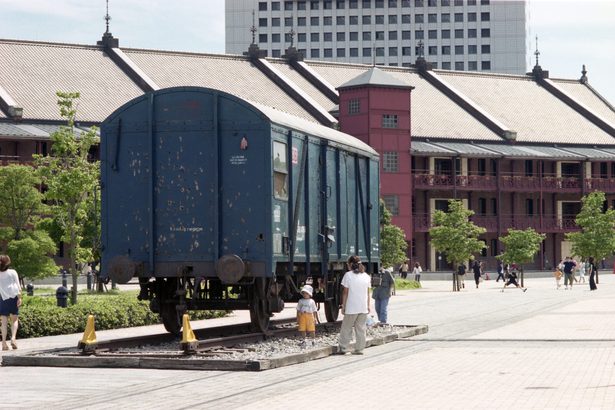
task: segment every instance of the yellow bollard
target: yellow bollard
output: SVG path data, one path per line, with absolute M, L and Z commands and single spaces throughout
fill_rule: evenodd
M 194 354 L 198 346 L 198 340 L 195 336 L 190 324 L 189 318 L 189 314 L 184 314 L 182 322 L 182 339 L 180 345 L 185 354 Z
M 97 340 L 95 330 L 95 320 L 93 315 L 88 315 L 86 327 L 82 338 L 78 344 L 78 348 L 82 349 L 82 353 L 87 354 L 93 354 L 97 346 Z

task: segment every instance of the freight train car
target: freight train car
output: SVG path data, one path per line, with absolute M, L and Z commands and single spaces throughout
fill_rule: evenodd
M 258 105 L 217 90 L 193 87 L 180 87 L 161 90 L 136 98 L 118 109 L 105 120 L 101 127 L 102 207 L 102 276 L 123 284 L 137 276 L 141 287 L 139 298 L 149 300 L 152 311 L 159 313 L 167 330 L 175 334 L 181 331 L 181 315 L 187 310 L 214 309 L 249 309 L 252 322 L 257 329 L 265 330 L 273 313 L 281 311 L 285 302 L 298 300 L 300 287 L 307 282 L 313 284 L 315 301 L 323 305 L 327 320 L 336 321 L 339 312 L 341 275 L 346 271 L 345 261 L 352 253 L 360 256 L 370 272 L 376 272 L 379 262 L 379 156 L 371 147 L 351 136 L 268 107 Z

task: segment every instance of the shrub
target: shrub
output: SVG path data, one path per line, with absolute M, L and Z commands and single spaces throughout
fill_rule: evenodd
M 77 333 L 84 332 L 89 313 L 95 316 L 95 330 L 103 330 L 156 324 L 160 323 L 158 315 L 150 311 L 149 302 L 137 300 L 135 292 L 109 292 L 94 294 L 90 293 L 82 294 L 78 304 L 62 308 L 56 306 L 56 298 L 40 296 L 23 296 L 23 304 L 20 310 L 20 320 L 18 332 L 18 338 L 25 338 Z M 222 311 L 193 311 L 189 312 L 191 320 L 197 320 L 223 316 L 228 312 Z
M 414 280 L 403 279 L 399 278 L 395 278 L 395 286 L 396 290 L 413 289 L 417 289 L 421 288 L 421 283 Z

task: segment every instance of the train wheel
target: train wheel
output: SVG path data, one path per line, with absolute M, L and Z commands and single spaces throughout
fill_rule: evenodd
M 254 283 L 252 302 L 250 308 L 250 312 L 251 324 L 254 331 L 263 332 L 267 332 L 271 315 L 268 309 L 268 305 L 266 297 L 266 278 L 257 278 Z
M 181 334 L 181 328 L 182 326 L 181 319 L 174 303 L 163 303 L 160 308 L 160 316 L 162 320 L 164 326 L 167 331 L 172 334 L 177 335 Z

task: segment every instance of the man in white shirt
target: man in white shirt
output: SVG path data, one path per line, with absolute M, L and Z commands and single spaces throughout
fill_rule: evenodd
M 356 340 L 355 349 L 352 353 L 362 355 L 366 342 L 366 323 L 368 314 L 370 311 L 370 302 L 369 291 L 371 283 L 370 276 L 366 273 L 359 257 L 353 255 L 348 259 L 349 271 L 345 273 L 341 283 L 343 288 L 342 295 L 342 304 L 341 308 L 344 315 L 339 337 L 339 353 L 345 354 L 350 353 L 349 347 L 352 337 L 352 332 L 354 328 Z

